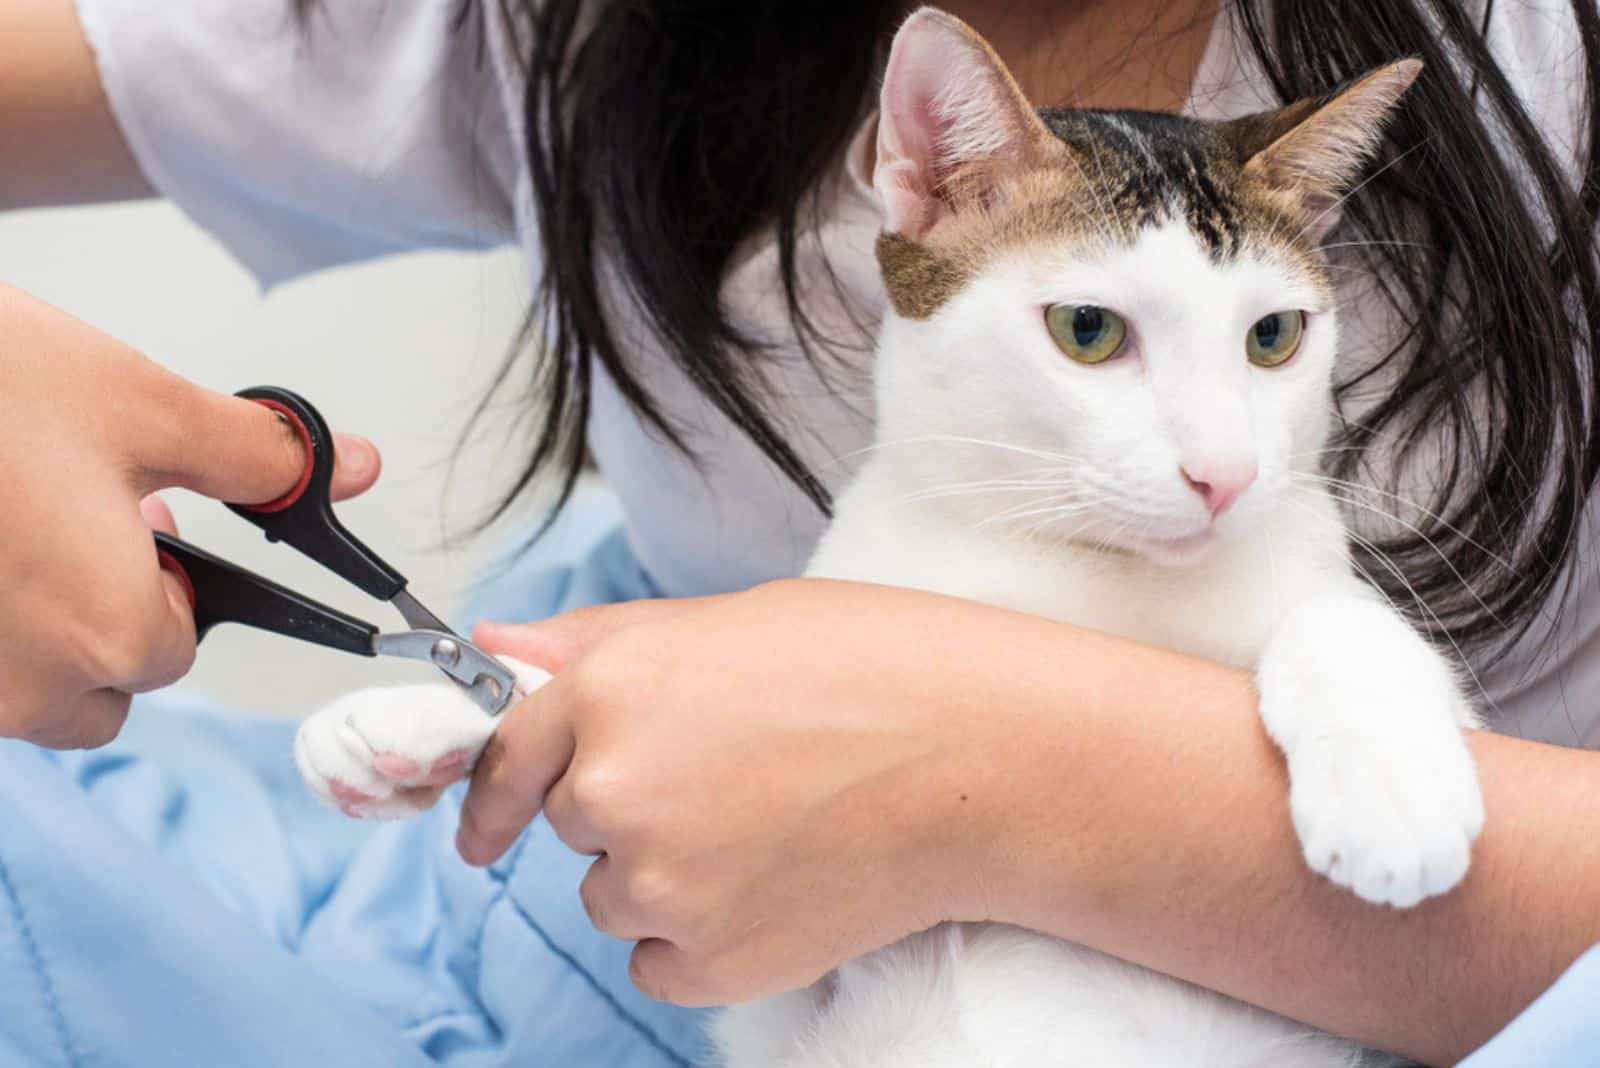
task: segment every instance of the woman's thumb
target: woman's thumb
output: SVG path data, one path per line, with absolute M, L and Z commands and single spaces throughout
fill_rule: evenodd
M 606 638 L 629 626 L 666 619 L 712 598 L 683 598 L 646 600 L 579 608 L 544 620 L 525 624 L 482 623 L 473 630 L 473 642 L 491 653 L 507 655 L 550 672 L 557 673 Z
M 191 386 L 181 401 L 167 409 L 174 418 L 154 436 L 159 443 L 142 458 L 152 484 L 140 488 L 147 490 L 179 486 L 219 500 L 247 504 L 268 502 L 289 492 L 299 480 L 308 462 L 299 434 L 289 421 L 273 410 L 249 400 Z M 382 465 L 376 449 L 364 439 L 350 435 L 335 435 L 336 464 L 332 489 L 333 500 L 344 499 L 364 491 L 375 481 Z

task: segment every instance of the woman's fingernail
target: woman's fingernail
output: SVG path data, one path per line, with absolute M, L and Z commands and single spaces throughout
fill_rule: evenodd
M 175 523 L 169 507 L 159 496 L 149 495 L 139 501 L 139 510 L 147 526 L 154 530 L 159 530 L 171 533 L 176 531 Z
M 336 453 L 340 463 L 350 474 L 358 477 L 366 475 L 377 467 L 379 462 L 379 455 L 375 446 L 369 439 L 355 434 L 339 433 L 336 437 Z
M 506 624 L 490 621 L 478 623 L 472 630 L 473 643 L 488 647 L 498 647 L 504 644 L 505 632 L 509 629 Z

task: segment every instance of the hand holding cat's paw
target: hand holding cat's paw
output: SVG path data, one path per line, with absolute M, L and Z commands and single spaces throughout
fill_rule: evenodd
M 295 743 L 296 762 L 306 783 L 325 803 L 353 817 L 391 819 L 412 816 L 432 806 L 447 785 L 469 774 L 480 752 L 499 722 L 474 705 L 459 688 L 446 684 L 421 685 L 364 689 L 340 698 L 309 716 L 301 725 Z M 539 688 L 549 677 L 547 673 L 507 659 L 516 676 L 518 696 Z

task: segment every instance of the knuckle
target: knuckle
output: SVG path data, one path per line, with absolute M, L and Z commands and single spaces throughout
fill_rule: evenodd
M 139 626 L 127 626 L 115 632 L 101 634 L 91 652 L 93 679 L 102 685 L 124 683 L 137 678 L 142 674 L 149 656 L 149 643 Z
M 78 621 L 77 637 L 72 646 L 84 658 L 83 666 L 90 679 L 98 685 L 117 684 L 137 679 L 142 675 L 158 645 L 160 621 L 147 608 L 151 602 L 137 596 L 130 584 L 125 584 L 87 608 Z
M 579 696 L 586 704 L 602 710 L 614 706 L 628 694 L 649 686 L 661 660 L 660 640 L 648 625 L 639 625 L 622 630 L 596 646 L 568 670 L 574 674 Z
M 654 913 L 665 913 L 678 896 L 678 881 L 670 870 L 660 864 L 638 864 L 627 873 L 625 881 L 625 892 L 629 901 L 641 910 Z
M 568 669 L 566 678 L 578 703 L 586 710 L 605 707 L 626 678 L 628 669 L 626 663 L 615 654 L 613 645 L 608 643 L 586 654 Z
M 589 761 L 572 773 L 571 794 L 573 806 L 595 825 L 608 825 L 612 811 L 618 807 L 618 799 L 623 786 L 623 780 L 607 762 Z

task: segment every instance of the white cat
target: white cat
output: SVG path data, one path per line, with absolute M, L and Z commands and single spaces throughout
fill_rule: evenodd
M 1372 73 L 1333 98 L 1219 125 L 1145 113 L 1032 110 L 986 43 L 957 19 L 923 8 L 897 34 L 884 82 L 875 181 L 887 217 L 878 252 L 891 305 L 878 343 L 878 445 L 845 493 L 808 573 L 930 589 L 1071 622 L 1256 671 L 1262 720 L 1288 761 L 1292 818 L 1309 866 L 1369 901 L 1403 908 L 1458 884 L 1484 817 L 1475 771 L 1461 731 L 1473 717 L 1448 664 L 1352 570 L 1337 506 L 1317 477 L 1328 421 L 1337 334 L 1331 285 L 1316 245 L 1420 64 L 1405 61 Z M 1360 1047 L 1082 947 L 1004 925 L 944 925 L 850 963 L 813 988 L 724 1011 L 715 1034 L 729 1068 L 903 1068 L 1148 1065 L 1302 1068 L 1362 1064 Z M 399 815 L 431 805 L 441 781 L 461 774 L 488 735 L 487 721 L 449 689 L 353 695 L 307 720 L 298 743 L 302 771 L 319 794 L 355 814 Z

